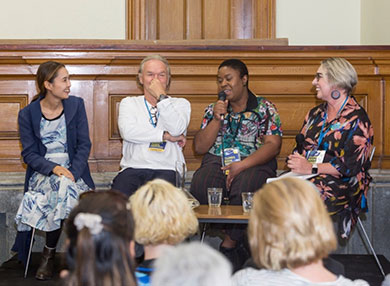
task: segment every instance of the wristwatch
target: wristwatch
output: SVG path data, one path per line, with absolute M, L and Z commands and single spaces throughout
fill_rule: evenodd
M 312 174 L 317 174 L 318 172 L 318 167 L 317 163 L 314 163 L 312 166 Z
M 162 94 L 160 94 L 158 100 L 159 103 L 160 101 L 165 99 L 168 98 L 168 95 Z

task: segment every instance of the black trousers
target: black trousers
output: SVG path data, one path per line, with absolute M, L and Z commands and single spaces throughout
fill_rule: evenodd
M 120 191 L 128 197 L 129 197 L 140 187 L 149 181 L 157 178 L 165 180 L 175 185 L 176 181 L 176 175 L 175 171 L 171 170 L 141 169 L 127 168 L 121 172 L 113 179 L 112 188 L 114 190 Z
M 221 157 L 207 153 L 203 158 L 201 166 L 194 174 L 191 186 L 191 193 L 198 199 L 201 204 L 208 204 L 207 193 L 207 188 L 212 187 L 218 187 L 223 189 L 223 195 L 229 198 L 229 203 L 232 205 L 242 205 L 241 192 L 256 192 L 265 183 L 268 178 L 276 176 L 276 172 L 277 166 L 276 159 L 274 159 L 265 164 L 252 167 L 241 172 L 232 182 L 229 192 L 226 189 L 226 176 L 221 169 L 222 166 Z M 241 240 L 243 236 L 243 231 L 245 231 L 246 225 L 234 225 L 232 230 L 227 230 L 227 234 L 234 240 Z

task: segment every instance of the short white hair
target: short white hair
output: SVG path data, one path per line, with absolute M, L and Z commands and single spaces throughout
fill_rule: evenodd
M 157 286 L 163 285 L 170 286 L 231 286 L 231 280 L 232 267 L 225 257 L 217 251 L 209 246 L 198 242 L 191 242 L 178 245 L 164 250 L 162 254 L 155 262 L 154 267 L 155 269 L 151 278 L 151 286 Z

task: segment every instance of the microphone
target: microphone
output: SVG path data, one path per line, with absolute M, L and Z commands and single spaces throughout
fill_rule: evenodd
M 302 155 L 303 151 L 303 146 L 305 139 L 303 134 L 299 133 L 300 134 L 297 134 L 295 139 L 296 141 L 296 148 L 298 153 Z
M 225 101 L 226 99 L 226 95 L 224 91 L 223 90 L 219 92 L 218 95 L 218 100 L 220 100 Z M 222 122 L 224 119 L 224 114 L 222 114 L 220 116 Z

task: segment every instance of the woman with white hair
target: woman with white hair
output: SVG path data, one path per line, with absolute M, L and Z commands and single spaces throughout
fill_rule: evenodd
M 161 256 L 155 261 L 155 271 L 152 276 L 152 286 L 168 285 L 173 286 L 231 286 L 231 277 L 232 267 L 228 260 L 220 253 L 206 244 L 201 244 L 198 242 L 191 242 L 191 243 L 179 245 L 165 250 Z

